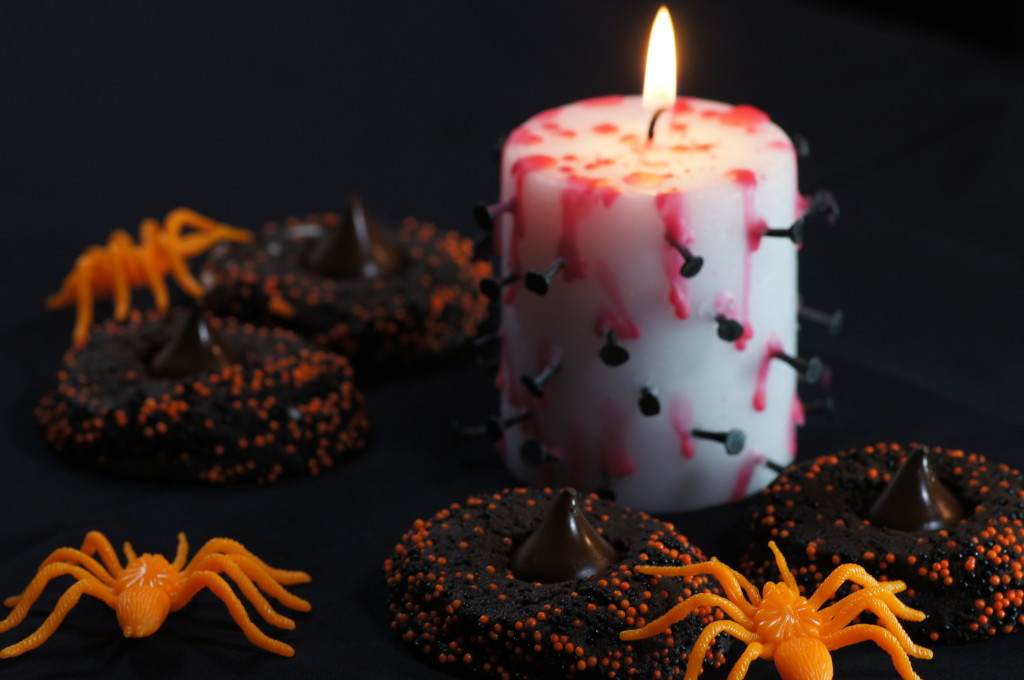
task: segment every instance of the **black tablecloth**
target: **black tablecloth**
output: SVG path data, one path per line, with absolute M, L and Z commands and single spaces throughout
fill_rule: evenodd
M 274 565 L 309 570 L 315 581 L 294 590 L 314 604 L 282 638 L 298 650 L 289 660 L 252 648 L 215 598 L 203 595 L 145 640 L 123 640 L 112 612 L 96 600 L 83 601 L 43 648 L 0 664 L 0 676 L 24 678 L 215 677 L 448 677 L 407 651 L 388 629 L 381 563 L 412 521 L 475 493 L 515 484 L 486 444 L 451 445 L 449 420 L 480 420 L 496 407 L 490 376 L 464 363 L 408 375 L 367 391 L 377 441 L 363 456 L 324 475 L 260 488 L 145 485 L 116 481 L 66 468 L 47 452 L 31 414 L 69 340 L 72 314 L 46 312 L 42 304 L 86 245 L 182 204 L 238 226 L 257 227 L 263 220 L 342 207 L 348 191 L 359 190 L 376 214 L 395 221 L 409 214 L 472 234 L 470 205 L 497 195 L 494 140 L 535 112 L 584 97 L 638 91 L 652 6 L 600 1 L 549 6 L 542 3 L 425 3 L 401 0 L 369 6 L 339 3 L 25 3 L 0 9 L 0 79 L 3 89 L 0 178 L 4 273 L 0 441 L 4 518 L 0 524 L 0 594 L 19 592 L 45 555 L 97 528 L 144 551 L 173 553 L 176 531 L 186 531 L 195 544 L 219 534 L 239 539 Z M 684 44 L 681 83 L 684 94 L 757 105 L 788 131 L 808 137 L 813 153 L 800 169 L 803 190 L 826 186 L 840 197 L 844 215 L 838 226 L 812 230 L 801 253 L 801 289 L 807 305 L 847 310 L 848 324 L 835 340 L 813 325 L 801 333 L 803 353 L 821 355 L 833 369 L 837 418 L 814 417 L 800 435 L 800 458 L 880 441 L 918 441 L 965 449 L 1024 466 L 1022 315 L 1024 104 L 1020 69 L 922 33 L 794 2 L 720 0 L 671 6 Z M 936 650 L 936 660 L 914 664 L 925 678 L 1019 677 L 1024 635 Z M 732 560 L 742 542 L 742 504 L 668 517 L 709 553 Z M 896 677 L 886 653 L 867 644 L 835 653 L 840 678 Z M 53 593 L 22 626 L 0 636 L 9 645 L 39 624 Z M 748 678 L 775 678 L 771 663 L 758 663 Z

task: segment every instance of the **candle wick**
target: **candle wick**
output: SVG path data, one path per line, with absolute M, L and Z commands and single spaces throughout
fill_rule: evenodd
M 656 110 L 653 115 L 650 122 L 648 130 L 647 138 L 649 142 L 653 140 L 655 127 L 657 121 L 659 116 L 667 109 L 663 107 Z

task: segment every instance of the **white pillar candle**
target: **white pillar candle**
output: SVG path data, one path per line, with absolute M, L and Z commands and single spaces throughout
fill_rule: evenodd
M 538 114 L 513 131 L 503 150 L 500 205 L 495 237 L 503 277 L 561 265 L 543 296 L 524 288 L 522 277 L 502 290 L 502 352 L 498 378 L 503 419 L 529 412 L 531 416 L 504 430 L 504 454 L 510 470 L 529 483 L 612 489 L 622 504 L 653 511 L 681 511 L 739 499 L 765 486 L 775 475 L 764 463 L 789 464 L 795 452 L 795 427 L 802 419 L 794 369 L 770 357 L 777 351 L 796 356 L 797 248 L 789 239 L 765 237 L 765 229 L 789 227 L 801 212 L 794 147 L 787 135 L 756 108 L 681 97 L 655 121 L 653 140 L 647 137 L 652 114 L 638 96 L 612 96 L 582 101 Z M 742 451 L 729 454 L 720 442 L 693 436 L 693 431 L 743 430 L 747 439 Z M 630 356 L 622 365 L 609 366 L 598 356 L 611 330 Z M 560 367 L 537 398 L 526 389 L 521 377 L 537 375 L 554 362 Z M 743 324 L 743 336 L 732 343 L 717 337 L 719 315 Z M 528 439 L 543 443 L 550 458 L 538 466 L 525 461 L 521 451 Z M 684 260 L 677 245 L 704 259 L 703 269 L 690 279 L 679 275 Z M 645 416 L 638 404 L 645 386 L 655 395 L 659 413 Z

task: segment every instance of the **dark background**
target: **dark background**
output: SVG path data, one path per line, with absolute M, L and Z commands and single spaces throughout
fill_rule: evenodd
M 537 111 L 589 96 L 639 92 L 646 37 L 657 4 L 614 2 L 423 3 L 399 0 L 387 3 L 25 3 L 0 6 L 0 218 L 3 224 L 4 331 L 0 337 L 0 445 L 3 515 L 0 525 L 0 595 L 19 592 L 46 554 L 96 528 L 141 550 L 173 554 L 176 532 L 186 530 L 195 546 L 218 534 L 236 538 L 276 566 L 308 570 L 316 580 L 294 590 L 315 605 L 282 639 L 297 648 L 296 658 L 284 660 L 250 646 L 217 600 L 206 593 L 145 640 L 123 640 L 113 613 L 97 601 L 82 601 L 47 644 L 19 659 L 0 661 L 0 676 L 23 678 L 304 677 L 445 678 L 392 638 L 385 617 L 381 563 L 410 523 L 471 494 L 513 484 L 487 445 L 452 446 L 447 424 L 454 415 L 470 422 L 486 417 L 497 401 L 486 376 L 467 364 L 421 373 L 371 389 L 368 396 L 378 441 L 365 455 L 321 477 L 264 488 L 202 488 L 121 483 L 66 468 L 47 452 L 31 414 L 69 340 L 73 314 L 47 312 L 41 305 L 86 246 L 181 204 L 238 226 L 255 227 L 266 219 L 340 208 L 349 190 L 361 190 L 369 207 L 385 220 L 414 215 L 471 234 L 470 205 L 497 196 L 494 140 Z M 812 231 L 801 255 L 802 294 L 809 305 L 847 310 L 848 326 L 836 340 L 812 326 L 801 335 L 804 354 L 818 353 L 834 368 L 838 418 L 814 418 L 800 435 L 801 458 L 880 441 L 919 441 L 980 452 L 996 460 L 1024 466 L 1022 315 L 1024 104 L 1019 9 L 998 5 L 962 7 L 944 22 L 897 12 L 781 1 L 670 3 L 682 42 L 682 93 L 763 107 L 785 130 L 807 136 L 814 152 L 801 168 L 804 191 L 827 185 L 840 197 L 844 215 L 838 226 Z M 914 664 L 927 679 L 1017 677 L 1024 638 L 1018 635 L 966 646 L 937 648 L 936 660 Z M 732 560 L 743 543 L 741 505 L 669 517 L 708 553 Z M 897 677 L 885 652 L 865 645 L 835 654 L 839 678 Z M 56 599 L 56 586 L 25 624 L 0 637 L 5 646 L 30 633 Z M 775 678 L 771 663 L 758 663 L 748 678 Z

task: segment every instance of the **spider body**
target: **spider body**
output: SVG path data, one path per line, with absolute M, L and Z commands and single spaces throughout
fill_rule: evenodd
M 291 646 L 265 635 L 250 619 L 243 604 L 221 573 L 231 579 L 266 621 L 280 628 L 293 629 L 294 621 L 276 612 L 259 590 L 264 591 L 286 606 L 301 611 L 311 610 L 308 602 L 290 593 L 283 585 L 309 582 L 310 576 L 303 572 L 272 569 L 234 540 L 219 538 L 209 540 L 186 565 L 188 543 L 183 533 L 178 535 L 178 549 L 173 563 L 160 554 L 136 555 L 130 544 L 125 541 L 124 552 L 129 561 L 123 567 L 108 539 L 101 532 L 93 531 L 87 535 L 80 549 L 59 548 L 44 560 L 35 576 L 22 594 L 7 599 L 3 604 L 14 609 L 0 624 L 0 632 L 6 632 L 23 621 L 32 606 L 52 579 L 67 574 L 78 580 L 62 595 L 53 611 L 35 633 L 20 642 L 0 650 L 0 659 L 16 656 L 39 646 L 48 639 L 83 595 L 93 595 L 115 610 L 124 637 L 146 637 L 157 631 L 170 613 L 184 607 L 201 589 L 208 588 L 224 602 L 233 618 L 253 644 L 283 656 L 291 656 L 295 653 Z
M 662 633 L 700 606 L 719 607 L 729 619 L 716 621 L 705 628 L 689 655 L 685 680 L 696 680 L 706 653 L 717 635 L 726 632 L 748 645 L 730 672 L 729 680 L 742 680 L 751 662 L 758 658 L 774 660 L 782 680 L 831 680 L 834 674 L 830 651 L 862 641 L 873 641 L 889 653 L 902 680 L 921 680 L 912 669 L 908 655 L 929 660 L 933 652 L 913 643 L 896 618 L 920 622 L 926 615 L 902 603 L 894 596 L 907 588 L 902 581 L 879 582 L 858 565 L 845 563 L 834 570 L 810 598 L 801 596 L 796 583 L 775 543 L 771 543 L 783 580 L 766 584 L 760 592 L 742 575 L 715 559 L 693 565 L 661 567 L 637 566 L 635 571 L 660 576 L 714 575 L 724 589 L 726 597 L 704 593 L 688 598 L 657 619 L 638 629 L 623 631 L 619 637 L 630 642 Z M 861 588 L 825 609 L 821 607 L 848 580 Z M 877 616 L 879 624 L 847 625 L 866 610 Z
M 178 208 L 168 213 L 162 227 L 156 219 L 146 218 L 140 225 L 139 244 L 135 243 L 129 233 L 123 230 L 115 230 L 109 237 L 105 246 L 92 245 L 79 256 L 58 292 L 47 298 L 46 304 L 49 309 L 61 309 L 74 304 L 77 310 L 76 323 L 72 335 L 75 345 L 80 346 L 86 342 L 93 317 L 93 300 L 112 296 L 114 301 L 114 318 L 119 321 L 127 319 L 131 306 L 131 287 L 148 286 L 153 294 L 155 306 L 162 314 L 168 310 L 169 297 L 164 278 L 169 273 L 188 295 L 198 299 L 204 295 L 204 288 L 190 273 L 185 261 L 203 252 L 221 241 L 246 243 L 252 240 L 251 232 L 222 224 L 186 208 Z M 193 229 L 185 234 L 186 227 Z

